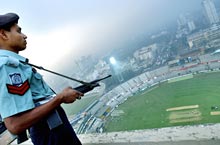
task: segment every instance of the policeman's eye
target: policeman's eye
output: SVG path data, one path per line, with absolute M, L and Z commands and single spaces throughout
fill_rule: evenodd
M 17 31 L 19 33 L 21 33 L 21 28 L 18 28 Z
M 18 33 L 22 33 L 21 32 L 20 28 L 19 30 L 17 30 Z

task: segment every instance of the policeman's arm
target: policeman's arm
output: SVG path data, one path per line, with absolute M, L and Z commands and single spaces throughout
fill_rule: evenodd
M 82 96 L 83 96 L 83 94 L 79 92 L 72 89 L 73 88 L 67 87 L 69 88 L 64 89 L 61 93 L 57 94 L 57 96 L 53 99 L 47 103 L 28 111 L 17 114 L 10 117 L 5 118 L 4 121 L 7 128 L 10 132 L 14 134 L 18 134 L 20 133 L 31 126 L 36 123 L 43 118 L 47 116 L 50 112 L 61 104 L 64 103 L 71 103 L 75 101 L 77 97 Z

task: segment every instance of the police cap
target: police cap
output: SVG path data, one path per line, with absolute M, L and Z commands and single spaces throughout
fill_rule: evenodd
M 0 15 L 0 28 L 4 28 L 9 26 L 15 23 L 18 23 L 19 16 L 17 14 L 13 13 L 6 13 L 8 14 Z

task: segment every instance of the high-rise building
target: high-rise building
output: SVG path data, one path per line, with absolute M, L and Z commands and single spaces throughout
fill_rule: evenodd
M 210 24 L 214 24 L 220 22 L 220 20 L 214 4 L 213 0 L 203 0 L 202 4 L 204 8 L 205 12 L 205 14 Z
M 196 29 L 196 27 L 194 21 L 191 20 L 190 22 L 189 20 L 187 24 L 190 32 Z
M 180 14 L 177 20 L 177 27 L 176 38 L 181 38 L 181 37 L 186 35 L 195 30 L 196 28 L 196 26 L 193 19 L 192 15 L 189 13 L 183 13 L 185 14 Z

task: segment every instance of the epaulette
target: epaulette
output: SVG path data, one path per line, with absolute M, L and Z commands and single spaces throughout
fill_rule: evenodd
M 13 57 L 8 56 L 10 57 L 8 57 L 7 65 L 14 67 L 18 67 L 20 62 L 19 61 L 19 60 Z
M 13 67 L 18 67 L 20 62 L 19 61 L 19 60 L 15 58 L 10 56 L 7 56 L 2 59 L 0 60 L 2 60 L 1 65 L 7 65 Z

